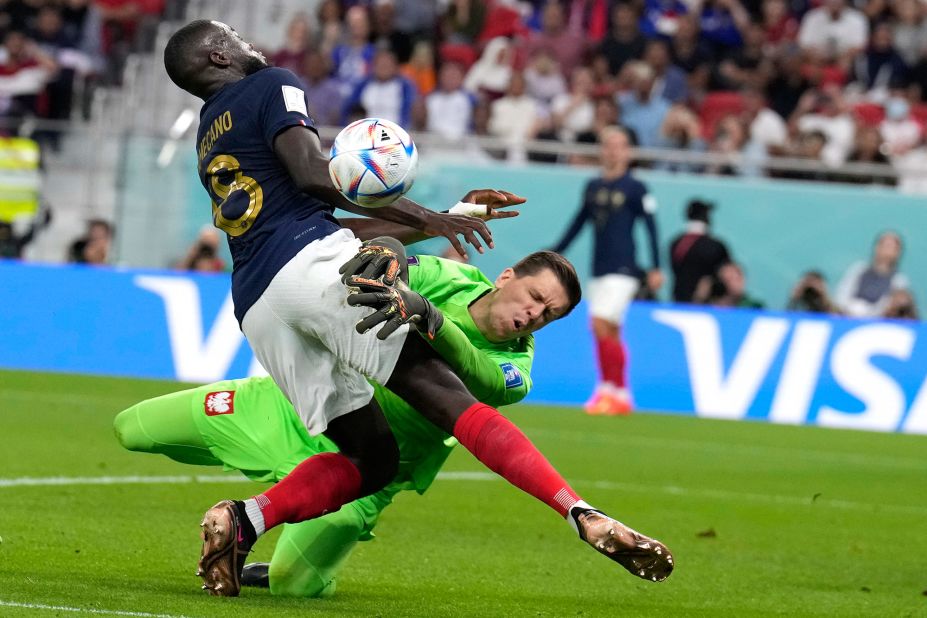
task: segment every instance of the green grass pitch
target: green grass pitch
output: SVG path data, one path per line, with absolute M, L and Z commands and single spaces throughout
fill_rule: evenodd
M 676 554 L 677 571 L 662 585 L 638 580 L 576 540 L 565 523 L 527 496 L 480 473 L 480 465 L 463 450 L 454 454 L 445 469 L 475 473 L 444 477 L 423 497 L 402 494 L 381 520 L 375 541 L 361 544 L 340 576 L 336 597 L 326 600 L 285 599 L 247 588 L 238 600 L 206 597 L 193 573 L 198 555 L 198 522 L 202 512 L 220 498 L 249 496 L 260 487 L 230 480 L 178 484 L 12 485 L 10 478 L 217 475 L 219 470 L 179 465 L 159 456 L 122 452 L 111 435 L 112 416 L 132 402 L 179 388 L 173 383 L 0 371 L 0 617 L 71 616 L 93 609 L 97 615 L 232 616 L 749 616 L 927 616 L 927 438 L 642 414 L 626 418 L 590 418 L 571 408 L 518 406 L 508 413 L 591 503 L 666 543 Z M 258 543 L 255 558 L 269 559 L 273 536 Z

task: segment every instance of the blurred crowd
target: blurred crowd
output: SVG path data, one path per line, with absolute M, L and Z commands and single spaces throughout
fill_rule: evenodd
M 904 247 L 901 235 L 893 231 L 884 231 L 875 238 L 870 256 L 850 265 L 832 290 L 825 276 L 816 268 L 803 273 L 793 288 L 785 305 L 786 310 L 870 318 L 920 319 L 908 278 L 899 270 Z M 765 302 L 749 294 L 746 272 L 742 265 L 735 261 L 726 243 L 713 234 L 710 227 L 713 204 L 696 199 L 689 202 L 686 213 L 687 228 L 673 240 L 669 249 L 673 277 L 671 297 L 674 302 L 712 305 L 722 307 L 765 308 Z
M 320 1 L 315 11 L 294 14 L 277 50 L 267 50 L 274 63 L 292 70 L 304 78 L 317 123 L 337 126 L 363 115 L 386 117 L 417 130 L 427 129 L 455 141 L 468 134 L 495 136 L 515 145 L 534 138 L 566 142 L 596 142 L 598 128 L 617 123 L 631 129 L 639 146 L 719 154 L 713 164 L 671 163 L 661 167 L 737 175 L 763 175 L 769 156 L 786 156 L 821 163 L 798 171 L 774 172 L 780 177 L 896 184 L 897 177 L 849 177 L 838 170 L 846 162 L 889 164 L 911 171 L 899 181 L 918 187 L 927 156 L 923 133 L 927 115 L 927 6 L 919 0 L 489 0 L 374 0 L 367 2 Z M 557 160 L 556 154 L 531 157 Z
M 119 83 L 125 61 L 130 53 L 151 48 L 157 24 L 165 8 L 166 0 L 0 0 L 0 128 L 0 132 L 15 133 L 23 120 L 31 117 L 54 120 L 68 120 L 78 104 L 84 110 L 93 86 L 97 84 L 112 85 Z M 60 131 L 47 131 L 36 135 L 40 142 L 56 147 Z

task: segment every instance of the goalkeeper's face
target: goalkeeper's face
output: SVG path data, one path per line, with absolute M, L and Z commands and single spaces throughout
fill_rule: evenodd
M 552 270 L 544 268 L 533 274 L 518 277 L 510 267 L 504 271 L 496 281 L 496 289 L 487 297 L 488 305 L 488 318 L 486 326 L 492 331 L 483 333 L 489 341 L 499 342 L 513 340 L 532 333 L 566 314 L 569 309 L 569 299 L 566 291 Z

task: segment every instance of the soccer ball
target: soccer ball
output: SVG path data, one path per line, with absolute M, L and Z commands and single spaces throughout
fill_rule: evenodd
M 388 120 L 368 118 L 353 122 L 340 131 L 332 146 L 329 165 L 330 176 L 336 188 L 351 202 L 366 208 L 377 208 L 389 205 L 410 189 L 415 179 L 418 157 L 417 150 L 410 136 L 403 128 Z

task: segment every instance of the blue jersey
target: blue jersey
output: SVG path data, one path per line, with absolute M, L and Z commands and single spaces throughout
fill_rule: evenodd
M 283 130 L 296 125 L 314 129 L 301 83 L 294 74 L 284 69 L 267 68 L 225 86 L 211 96 L 202 107 L 197 138 L 198 170 L 201 181 L 212 199 L 213 224 L 226 233 L 233 262 L 232 287 L 235 314 L 240 324 L 248 310 L 262 294 L 278 271 L 309 243 L 332 233 L 340 227 L 333 215 L 334 207 L 299 190 L 274 151 L 274 139 Z
M 594 223 L 593 258 L 593 277 L 616 273 L 638 276 L 640 271 L 636 261 L 636 249 L 633 231 L 634 223 L 640 218 L 646 223 L 651 249 L 652 268 L 659 268 L 659 252 L 655 222 L 653 214 L 656 208 L 655 200 L 648 193 L 645 185 L 628 173 L 616 179 L 608 180 L 597 178 L 589 181 L 585 187 L 582 207 L 554 250 L 561 253 L 570 245 L 588 220 Z

